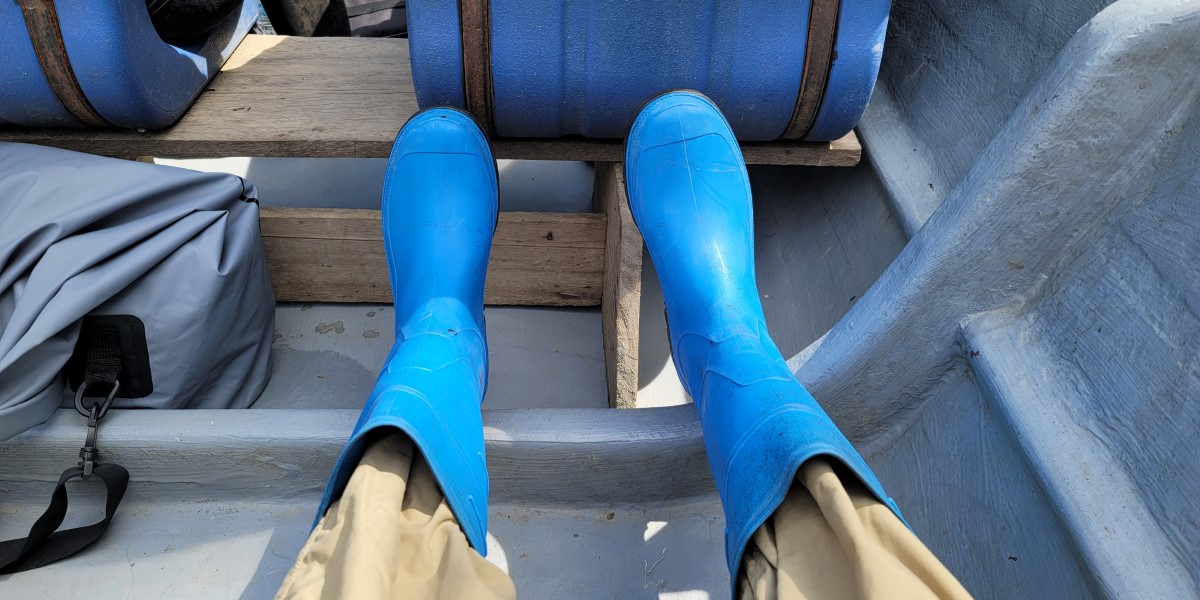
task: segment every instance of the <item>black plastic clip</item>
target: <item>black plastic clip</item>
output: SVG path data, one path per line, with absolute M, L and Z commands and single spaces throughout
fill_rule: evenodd
M 114 381 L 111 390 L 103 400 L 93 401 L 90 406 L 84 406 L 84 395 L 87 383 L 81 383 L 75 395 L 74 401 L 75 409 L 82 415 L 88 418 L 88 431 L 85 443 L 79 453 L 81 460 L 79 465 L 83 470 L 81 478 L 88 479 L 92 474 L 99 453 L 96 443 L 97 431 L 100 420 L 107 414 L 113 403 L 120 387 L 119 381 Z

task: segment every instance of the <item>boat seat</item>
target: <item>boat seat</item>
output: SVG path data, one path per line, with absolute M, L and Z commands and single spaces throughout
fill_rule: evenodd
M 386 158 L 398 130 L 418 109 L 409 64 L 409 40 L 379 38 L 336 38 L 248 35 L 226 63 L 216 84 L 220 93 L 204 93 L 175 126 L 155 132 L 86 128 L 73 129 L 0 126 L 0 140 L 59 147 L 101 155 L 171 158 L 252 157 Z M 499 159 L 595 161 L 596 213 L 502 213 L 492 254 L 493 271 L 488 278 L 487 303 L 511 306 L 609 306 L 603 312 L 605 348 L 610 365 L 610 401 L 613 406 L 634 406 L 638 389 L 638 332 L 641 301 L 642 241 L 628 214 L 621 163 L 625 150 L 621 139 L 491 139 L 493 153 Z M 379 241 L 380 212 L 366 209 L 265 208 L 262 213 L 262 230 L 275 292 L 280 302 L 391 302 L 382 245 Z M 748 164 L 854 167 L 863 153 L 854 132 L 832 142 L 743 142 L 742 155 Z
M 0 122 L 33 127 L 117 127 L 133 129 L 158 129 L 177 121 L 229 57 L 258 17 L 258 2 L 239 0 L 237 7 L 201 37 L 178 46 L 165 42 L 153 25 L 145 0 L 78 0 L 67 3 L 50 0 L 27 0 L 0 3 Z

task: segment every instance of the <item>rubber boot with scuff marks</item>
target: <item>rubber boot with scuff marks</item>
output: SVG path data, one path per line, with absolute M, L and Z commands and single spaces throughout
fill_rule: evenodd
M 900 514 L 869 467 L 810 394 L 798 382 L 768 334 L 755 280 L 751 191 L 741 151 L 725 119 L 711 101 L 696 92 L 666 93 L 647 104 L 636 118 L 627 140 L 625 170 L 630 206 L 658 274 L 665 300 L 670 344 L 677 371 L 700 416 L 707 453 L 726 516 L 726 558 L 733 582 L 750 536 L 782 502 L 802 463 L 817 455 L 827 455 L 849 468 L 887 507 Z
M 400 429 L 409 435 L 427 460 L 471 546 L 486 555 L 488 483 L 480 408 L 487 382 L 488 362 L 483 310 L 485 276 L 491 244 L 498 217 L 497 173 L 487 139 L 467 114 L 451 109 L 431 109 L 415 115 L 399 132 L 387 164 L 382 205 L 383 236 L 395 306 L 395 343 L 347 446 L 337 462 L 317 514 L 317 520 L 340 494 L 369 442 L 381 434 L 378 430 Z

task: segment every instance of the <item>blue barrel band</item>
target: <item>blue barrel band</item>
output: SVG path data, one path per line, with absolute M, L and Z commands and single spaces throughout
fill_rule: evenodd
M 483 131 L 492 134 L 495 130 L 492 95 L 490 0 L 460 0 L 460 21 L 462 46 L 463 91 L 466 104 L 466 111 L 472 115 Z
M 800 140 L 811 130 L 821 103 L 832 64 L 833 51 L 836 38 L 838 15 L 840 8 L 840 0 L 812 0 L 810 11 L 809 24 L 803 73 L 795 107 L 788 126 L 779 139 Z
M 51 90 L 66 110 L 79 121 L 87 126 L 104 127 L 111 126 L 95 109 L 87 99 L 75 75 L 67 54 L 56 9 L 53 0 L 27 0 L 19 2 L 36 57 Z
M 822 101 L 812 126 L 803 139 L 810 141 L 827 141 L 836 139 L 853 129 L 864 111 L 874 88 L 880 65 L 891 4 L 890 0 L 841 0 L 831 66 Z

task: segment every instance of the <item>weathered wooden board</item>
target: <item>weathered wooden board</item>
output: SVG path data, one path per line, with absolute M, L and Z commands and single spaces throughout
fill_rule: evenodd
M 828 143 L 798 142 L 744 142 L 741 147 L 745 161 L 750 164 L 795 165 L 838 167 L 853 167 L 861 161 L 862 148 L 856 135 L 853 131 L 842 138 Z M 498 158 L 544 160 L 579 160 L 601 162 L 624 162 L 624 140 L 598 140 L 573 137 L 555 139 L 524 139 L 502 138 L 492 140 L 493 151 Z
M 411 75 L 407 39 L 317 38 L 250 35 L 246 39 L 179 123 L 165 130 L 144 132 L 109 129 L 55 130 L 0 126 L 0 140 L 40 144 L 111 156 L 141 155 L 177 158 L 240 156 L 294 157 L 386 157 L 398 130 L 418 108 Z M 859 162 L 862 150 L 853 132 L 832 143 L 781 142 L 744 144 L 743 149 L 749 163 L 853 166 Z M 623 161 L 623 141 L 568 138 L 551 140 L 496 139 L 493 147 L 498 158 L 607 161 Z
M 622 163 L 598 163 L 596 167 L 595 186 L 595 201 L 608 217 L 602 312 L 603 338 L 610 405 L 614 408 L 635 408 L 639 383 L 638 373 L 643 239 L 633 219 L 626 195 L 623 167 Z
M 276 297 L 281 301 L 336 302 L 392 302 L 378 210 L 263 208 L 260 220 L 263 240 Z M 598 214 L 501 212 L 489 260 L 485 302 L 494 305 L 596 306 L 601 303 L 605 258 L 606 218 Z

